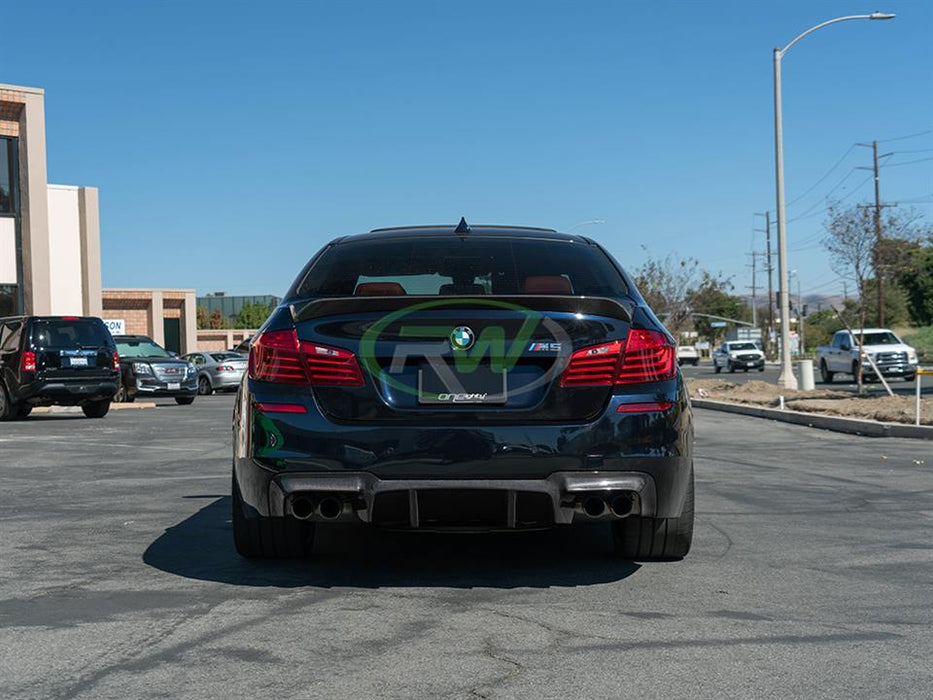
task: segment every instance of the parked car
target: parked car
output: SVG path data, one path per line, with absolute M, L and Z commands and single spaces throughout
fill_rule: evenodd
M 35 406 L 62 405 L 79 405 L 87 417 L 100 418 L 107 414 L 113 396 L 119 385 L 119 363 L 114 343 L 102 320 L 95 317 L 53 316 L 20 316 L 0 319 L 0 420 L 26 418 Z
M 677 360 L 679 365 L 689 364 L 697 367 L 700 357 L 699 352 L 694 345 L 680 345 L 677 349 Z
M 249 336 L 244 339 L 232 349 L 232 351 L 240 354 L 246 356 L 249 354 L 249 349 L 252 336 Z
M 210 395 L 216 390 L 234 390 L 238 388 L 248 364 L 247 357 L 236 352 L 223 351 L 221 352 L 199 352 L 186 355 L 183 359 L 194 364 L 198 372 L 198 395 Z
M 121 369 L 121 385 L 115 397 L 117 402 L 132 402 L 139 396 L 162 397 L 173 397 L 178 404 L 187 405 L 193 402 L 198 392 L 198 372 L 195 366 L 171 353 L 145 335 L 119 335 L 114 337 L 118 351 Z
M 388 528 L 483 530 L 530 529 L 598 520 L 610 527 L 618 556 L 642 560 L 680 558 L 690 550 L 694 520 L 693 417 L 687 392 L 677 364 L 675 342 L 648 306 L 630 278 L 602 247 L 587 238 L 546 229 L 468 227 L 464 221 L 457 227 L 421 227 L 386 230 L 334 240 L 307 264 L 251 343 L 248 377 L 238 394 L 234 412 L 232 500 L 233 539 L 240 554 L 249 557 L 298 557 L 310 553 L 317 523 L 350 519 Z
M 747 372 L 751 369 L 756 369 L 763 372 L 765 365 L 765 356 L 762 350 L 753 341 L 725 341 L 713 352 L 712 357 L 715 373 L 719 373 L 726 368 L 731 374 L 740 369 Z
M 858 339 L 863 341 L 862 351 L 872 359 L 885 378 L 902 377 L 907 381 L 914 381 L 918 366 L 917 350 L 905 343 L 891 330 L 882 328 L 869 328 L 854 330 L 855 336 L 846 329 L 835 332 L 830 346 L 819 346 L 815 352 L 823 383 L 831 383 L 837 373 L 851 374 L 854 378 L 858 374 L 860 366 L 865 378 L 874 378 L 877 374 L 869 361 L 860 362 Z

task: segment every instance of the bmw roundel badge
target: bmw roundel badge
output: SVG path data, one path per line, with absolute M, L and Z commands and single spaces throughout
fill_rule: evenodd
M 463 326 L 459 326 L 452 330 L 449 337 L 451 345 L 454 350 L 460 350 L 464 351 L 469 349 L 474 343 L 475 337 L 473 332 L 469 327 Z

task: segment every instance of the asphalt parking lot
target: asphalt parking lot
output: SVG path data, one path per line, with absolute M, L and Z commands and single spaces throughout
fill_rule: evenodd
M 748 381 L 757 380 L 775 384 L 780 373 L 780 367 L 775 364 L 768 364 L 763 372 L 753 370 L 749 372 L 739 371 L 732 373 L 724 370 L 717 376 L 711 363 L 707 361 L 695 366 L 685 366 L 681 368 L 685 376 L 689 378 L 701 378 L 708 379 L 717 378 L 725 381 L 743 384 Z M 820 379 L 818 368 L 815 368 L 815 385 L 817 389 L 857 392 L 858 388 L 854 380 L 848 375 L 838 375 L 832 384 L 823 384 Z M 896 394 L 914 396 L 916 390 L 914 381 L 906 382 L 901 378 L 888 379 L 889 385 Z M 886 394 L 884 387 L 880 382 L 872 381 L 864 385 L 869 394 Z M 922 396 L 933 396 L 933 377 L 924 376 L 922 387 Z
M 101 421 L 74 415 L 46 415 L 0 425 L 0 696 L 5 698 L 274 697 L 502 698 L 507 697 L 931 697 L 933 690 L 933 456 L 927 441 L 862 438 L 698 410 L 697 527 L 694 549 L 684 562 L 640 564 L 614 560 L 604 527 L 481 536 L 389 533 L 353 526 L 321 527 L 314 558 L 303 562 L 248 562 L 235 555 L 228 530 L 231 396 L 214 396 L 187 407 L 161 402 L 157 409 L 115 411 Z

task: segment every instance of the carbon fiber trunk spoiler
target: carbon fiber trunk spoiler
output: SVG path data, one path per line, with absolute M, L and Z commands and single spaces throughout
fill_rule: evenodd
M 378 312 L 391 312 L 430 302 L 432 310 L 469 308 L 471 300 L 476 302 L 479 308 L 489 308 L 488 301 L 501 302 L 504 308 L 512 307 L 542 312 L 577 313 L 589 316 L 599 316 L 617 319 L 631 323 L 636 305 L 629 299 L 619 299 L 603 297 L 534 295 L 442 296 L 399 295 L 395 296 L 358 296 L 300 300 L 290 304 L 289 309 L 294 323 L 335 315 Z

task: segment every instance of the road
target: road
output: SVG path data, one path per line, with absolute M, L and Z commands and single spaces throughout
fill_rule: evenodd
M 482 536 L 388 533 L 357 526 L 323 526 L 311 561 L 260 563 L 237 558 L 229 531 L 230 396 L 199 398 L 193 406 L 117 411 L 102 420 L 50 415 L 0 425 L 0 694 L 5 698 L 295 697 L 480 698 L 539 697 L 927 698 L 933 696 L 933 461 L 929 442 L 854 437 L 715 412 L 697 411 L 697 526 L 694 550 L 683 562 L 636 564 L 614 559 L 604 526 Z
M 717 376 L 711 363 L 705 362 L 697 366 L 685 366 L 681 368 L 687 378 L 718 378 L 728 382 L 743 383 L 753 380 L 765 381 L 776 385 L 780 372 L 780 367 L 775 364 L 766 365 L 764 372 L 753 370 L 749 372 L 739 371 L 732 373 L 724 371 Z M 849 375 L 838 375 L 832 384 L 822 384 L 817 370 L 814 377 L 816 389 L 829 389 L 833 390 L 857 392 L 858 387 Z M 897 394 L 915 396 L 915 382 L 906 382 L 900 378 L 888 380 L 890 388 Z M 884 387 L 880 382 L 873 381 L 864 384 L 869 394 L 886 394 Z M 933 377 L 924 376 L 922 387 L 922 396 L 933 396 Z

